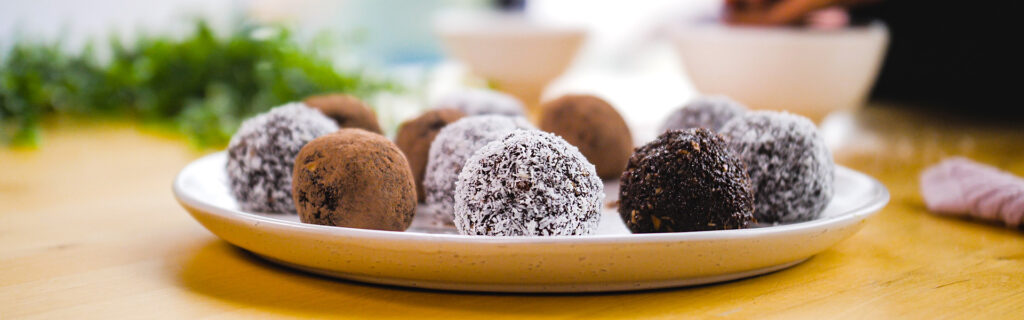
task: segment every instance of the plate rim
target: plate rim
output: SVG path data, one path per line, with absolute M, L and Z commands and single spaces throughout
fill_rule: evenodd
M 447 281 L 419 278 L 402 278 L 386 276 L 370 276 L 304 265 L 253 252 L 258 258 L 296 270 L 315 275 L 377 285 L 471 293 L 480 292 L 513 293 L 601 293 L 628 292 L 706 285 L 755 277 L 787 269 L 803 263 L 811 259 L 813 255 L 773 265 L 729 273 L 665 280 L 651 280 L 581 283 L 528 283 L 506 284 L 500 283 Z
M 184 185 L 185 175 L 189 170 L 202 163 L 226 156 L 226 151 L 218 151 L 192 161 L 179 171 L 172 184 L 172 190 L 175 197 L 181 205 L 226 219 L 238 220 L 283 230 L 376 240 L 397 241 L 412 241 L 453 242 L 462 244 L 519 245 L 557 244 L 561 245 L 666 242 L 675 242 L 757 238 L 811 230 L 824 226 L 854 222 L 865 219 L 876 213 L 886 206 L 892 197 L 884 184 L 867 174 L 836 164 L 836 174 L 847 174 L 860 177 L 871 183 L 874 194 L 862 204 L 837 216 L 797 223 L 757 228 L 690 232 L 597 235 L 575 236 L 568 235 L 556 236 L 484 236 L 453 234 L 437 234 L 401 231 L 389 231 L 318 225 L 271 218 L 239 210 L 219 207 L 197 199 L 188 194 Z

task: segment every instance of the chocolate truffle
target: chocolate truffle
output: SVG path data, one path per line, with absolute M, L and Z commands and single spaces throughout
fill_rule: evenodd
M 468 115 L 474 115 L 495 114 L 511 116 L 524 116 L 524 106 L 519 100 L 510 95 L 495 91 L 482 89 L 470 89 L 451 93 L 443 97 L 435 104 L 435 108 L 451 108 L 459 110 Z
M 431 145 L 423 183 L 424 190 L 426 197 L 425 201 L 431 213 L 435 223 L 441 225 L 451 225 L 453 217 L 455 184 L 466 160 L 482 147 L 491 142 L 502 138 L 512 131 L 519 129 L 534 129 L 533 125 L 521 117 L 511 117 L 499 115 L 467 116 L 441 129 Z
M 466 162 L 456 185 L 455 198 L 455 226 L 460 233 L 470 235 L 525 236 L 584 235 L 594 232 L 599 222 L 601 205 L 604 195 L 602 182 L 597 176 L 594 168 L 576 148 L 557 136 L 536 130 L 515 130 L 500 140 L 494 141 L 481 148 Z
M 338 130 L 337 125 L 320 112 L 301 103 L 293 103 L 284 105 L 244 121 L 229 143 L 226 168 L 231 191 L 242 210 L 262 212 L 289 213 L 297 212 L 292 200 L 292 168 L 295 157 L 306 143 L 322 135 Z
M 395 141 L 397 145 L 407 158 L 414 176 L 418 200 L 422 201 L 426 198 L 423 189 L 423 180 L 430 147 L 435 137 L 442 128 L 464 116 L 463 112 L 453 109 L 434 109 L 426 112 L 417 118 L 403 122 L 399 127 Z
M 341 94 L 328 94 L 322 95 L 312 96 L 305 99 L 304 103 L 314 108 L 319 110 L 327 116 L 335 121 L 340 128 L 359 128 L 376 133 L 382 134 L 382 130 L 380 126 L 376 115 L 372 109 L 363 102 L 357 98 L 349 95 Z
M 735 229 L 746 228 L 753 220 L 753 198 L 750 181 L 741 162 L 732 154 L 723 138 L 706 128 L 672 130 L 664 132 L 655 140 L 637 149 L 621 177 L 619 213 L 631 231 L 637 233 L 675 232 Z
M 725 96 L 701 96 L 688 103 L 683 107 L 677 110 L 670 115 L 662 127 L 662 131 L 681 129 L 700 128 L 708 128 L 715 132 L 719 132 L 724 125 L 730 120 L 746 112 L 747 108 L 741 104 Z
M 595 165 L 598 175 L 603 179 L 614 179 L 620 176 L 627 163 L 633 148 L 631 134 L 624 120 L 612 106 L 600 98 L 589 95 L 568 95 L 546 103 L 542 107 L 540 118 L 540 129 L 560 136 L 573 145 L 577 147 L 588 160 Z
M 834 162 L 830 153 L 813 122 L 804 117 L 791 114 L 767 111 L 750 112 L 727 123 L 721 132 L 729 141 L 729 145 L 745 165 L 753 186 L 755 201 L 755 216 L 760 223 L 783 223 L 805 221 L 817 218 L 833 197 Z
M 415 185 L 408 163 L 402 153 L 393 143 L 383 136 L 360 129 L 340 129 L 342 130 L 315 139 L 302 148 L 295 159 L 293 194 L 300 220 L 305 223 L 345 227 L 398 231 L 407 229 L 412 221 L 416 205 Z

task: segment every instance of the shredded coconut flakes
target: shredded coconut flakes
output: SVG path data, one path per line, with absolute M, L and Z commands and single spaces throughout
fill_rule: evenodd
M 817 218 L 833 197 L 834 164 L 832 157 L 813 122 L 804 117 L 783 112 L 760 111 L 748 113 L 726 124 L 721 133 L 728 138 L 730 147 L 746 165 L 755 196 L 755 218 L 763 223 L 805 221 Z
M 591 234 L 598 226 L 602 201 L 604 197 L 603 185 L 594 168 L 577 149 L 558 136 L 536 130 L 515 130 L 500 140 L 491 142 L 474 153 L 466 163 L 459 177 L 455 193 L 455 227 L 465 235 L 529 236 L 582 235 Z
M 512 96 L 496 91 L 480 89 L 470 89 L 449 94 L 440 99 L 436 105 L 436 108 L 452 108 L 457 109 L 470 116 L 476 115 L 495 114 L 510 116 L 522 116 L 525 114 L 523 105 L 519 100 Z
M 743 105 L 725 96 L 717 96 L 713 95 L 699 97 L 672 113 L 666 120 L 662 127 L 662 132 L 669 130 L 699 128 L 703 127 L 718 133 L 726 123 L 734 118 L 742 115 L 748 110 Z
M 290 103 L 273 109 L 244 121 L 229 143 L 228 150 L 228 159 L 226 167 L 232 193 L 242 209 L 247 211 L 289 213 L 296 213 L 291 191 L 292 173 L 295 157 L 304 145 L 319 136 L 339 130 L 335 122 L 317 110 L 300 103 Z
M 425 195 L 425 201 L 435 225 L 452 225 L 454 216 L 454 196 L 456 183 L 466 161 L 474 152 L 491 142 L 503 138 L 513 130 L 534 128 L 527 120 L 521 117 L 510 117 L 499 115 L 484 115 L 463 118 L 442 128 L 432 143 L 430 149 L 423 182 Z

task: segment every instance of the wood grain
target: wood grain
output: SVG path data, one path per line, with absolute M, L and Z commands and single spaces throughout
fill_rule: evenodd
M 873 107 L 829 123 L 830 136 L 837 136 L 836 161 L 880 178 L 892 191 L 892 202 L 853 237 L 796 267 L 764 276 L 710 286 L 619 294 L 560 295 L 517 295 L 454 293 L 385 287 L 334 280 L 293 271 L 260 260 L 217 239 L 195 222 L 174 202 L 169 186 L 178 169 L 201 155 L 177 140 L 151 135 L 126 125 L 70 126 L 47 130 L 44 147 L 36 151 L 0 150 L 0 318 L 238 318 L 254 316 L 380 318 L 676 318 L 687 315 L 714 318 L 1020 318 L 1024 311 L 1024 233 L 992 225 L 927 215 L 917 191 L 917 175 L 920 169 L 949 155 L 962 154 L 1019 174 L 1024 173 L 1024 130 L 1010 126 L 974 125 L 952 118 Z

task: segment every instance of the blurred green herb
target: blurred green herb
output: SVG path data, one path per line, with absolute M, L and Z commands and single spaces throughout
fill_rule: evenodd
M 371 79 L 358 72 L 342 72 L 314 46 L 303 47 L 286 28 L 241 24 L 224 37 L 218 37 L 205 21 L 197 21 L 194 31 L 182 39 L 163 36 L 142 36 L 129 46 L 115 39 L 108 43 L 111 54 L 109 61 L 102 63 L 95 57 L 93 44 L 76 54 L 68 54 L 58 43 L 44 44 L 18 41 L 0 61 L 0 144 L 35 146 L 40 143 L 40 122 L 54 114 L 78 117 L 124 118 L 181 132 L 199 147 L 224 146 L 243 119 L 278 105 L 316 93 L 339 92 L 365 97 L 380 91 L 393 91 L 397 88 L 389 82 Z

